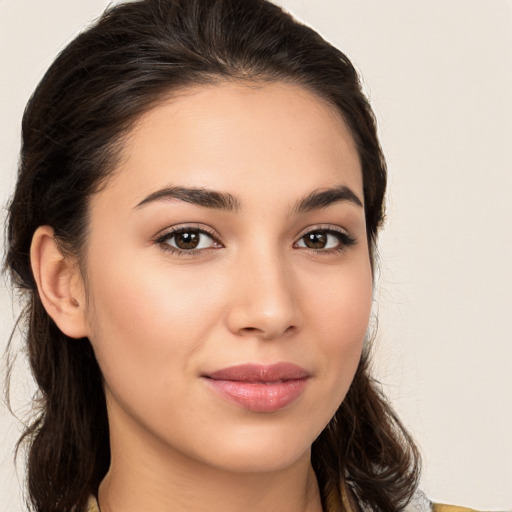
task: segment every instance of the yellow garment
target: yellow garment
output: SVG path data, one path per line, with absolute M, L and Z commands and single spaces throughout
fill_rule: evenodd
M 475 512 L 473 509 L 451 505 L 441 504 L 433 504 L 433 512 Z
M 100 512 L 99 509 L 97 501 L 95 497 L 91 496 L 88 501 L 87 508 L 87 512 Z

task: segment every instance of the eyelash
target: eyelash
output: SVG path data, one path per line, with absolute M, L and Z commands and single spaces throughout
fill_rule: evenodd
M 162 250 L 180 256 L 194 256 L 207 249 L 215 249 L 223 247 L 218 237 L 214 232 L 198 226 L 183 226 L 172 228 L 156 238 L 154 242 L 159 245 Z M 356 244 L 357 240 L 350 234 L 340 229 L 335 228 L 331 226 L 317 226 L 312 229 L 309 229 L 302 234 L 294 244 L 294 249 L 300 241 L 304 240 L 307 235 L 311 235 L 315 233 L 322 233 L 328 236 L 333 236 L 338 240 L 339 246 L 325 249 L 324 247 L 319 249 L 304 247 L 304 248 L 319 254 L 328 254 L 342 252 L 348 248 Z M 169 241 L 178 235 L 187 233 L 193 233 L 209 237 L 216 246 L 197 249 L 181 249 L 170 245 Z
M 305 247 L 310 251 L 320 254 L 329 254 L 343 252 L 348 248 L 355 245 L 358 241 L 351 234 L 339 228 L 331 226 L 324 226 L 320 225 L 311 229 L 309 228 L 300 236 L 297 242 L 295 242 L 294 246 L 300 241 L 304 240 L 307 235 L 311 235 L 315 233 L 322 233 L 329 236 L 329 235 L 333 236 L 337 239 L 339 246 L 326 249 L 325 248 L 319 249 Z
M 195 226 L 182 226 L 180 227 L 172 228 L 156 238 L 155 243 L 159 245 L 162 250 L 180 256 L 180 255 L 193 256 L 198 254 L 205 249 L 192 249 L 186 250 L 171 246 L 168 242 L 174 237 L 181 234 L 190 233 L 194 233 L 208 236 L 219 247 L 211 247 L 213 248 L 219 248 L 223 246 L 214 232 L 208 230 L 203 227 Z

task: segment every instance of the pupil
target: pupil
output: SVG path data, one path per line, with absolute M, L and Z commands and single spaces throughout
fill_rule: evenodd
M 191 232 L 178 233 L 180 234 L 175 235 L 175 242 L 177 246 L 181 249 L 193 249 L 197 247 L 199 243 L 199 234 Z
M 306 235 L 305 239 L 305 243 L 308 248 L 319 249 L 324 248 L 327 243 L 327 235 L 322 232 L 313 232 Z

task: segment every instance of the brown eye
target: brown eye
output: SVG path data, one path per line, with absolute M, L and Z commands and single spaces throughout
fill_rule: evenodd
M 208 233 L 200 229 L 190 228 L 181 228 L 164 235 L 156 241 L 158 242 L 162 247 L 172 251 L 173 250 L 179 252 L 191 252 L 198 250 L 206 249 L 219 246 L 218 242 Z
M 326 233 L 322 231 L 314 231 L 316 232 L 311 232 L 305 235 L 303 238 L 305 246 L 312 249 L 324 249 L 326 246 L 328 241 L 328 237 Z
M 180 249 L 185 250 L 196 249 L 200 242 L 200 234 L 196 232 L 181 232 L 183 233 L 178 233 L 174 235 L 175 246 Z
M 352 236 L 345 232 L 337 229 L 317 229 L 304 234 L 295 245 L 295 247 L 327 252 L 330 250 L 343 250 L 347 247 L 354 245 L 356 241 Z

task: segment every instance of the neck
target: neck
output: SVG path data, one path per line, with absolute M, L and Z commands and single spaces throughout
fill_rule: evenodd
M 250 475 L 228 474 L 220 475 L 216 472 L 189 475 L 183 475 L 161 478 L 160 482 L 148 482 L 138 478 L 135 473 L 120 475 L 114 471 L 110 472 L 100 486 L 99 499 L 102 512 L 133 512 L 143 510 L 150 510 L 156 512 L 188 512 L 192 510 L 199 512 L 264 512 L 322 512 L 316 477 L 310 467 L 304 474 L 299 478 L 277 472 L 271 475 Z
M 146 438 L 142 444 L 140 435 L 132 437 L 125 432 L 111 431 L 111 466 L 99 489 L 99 501 L 101 512 L 137 512 L 141 510 L 156 512 L 240 512 L 322 512 L 320 495 L 316 478 L 310 462 L 309 450 L 289 466 L 271 471 L 252 472 L 230 471 L 201 462 L 162 444 L 158 440 Z

